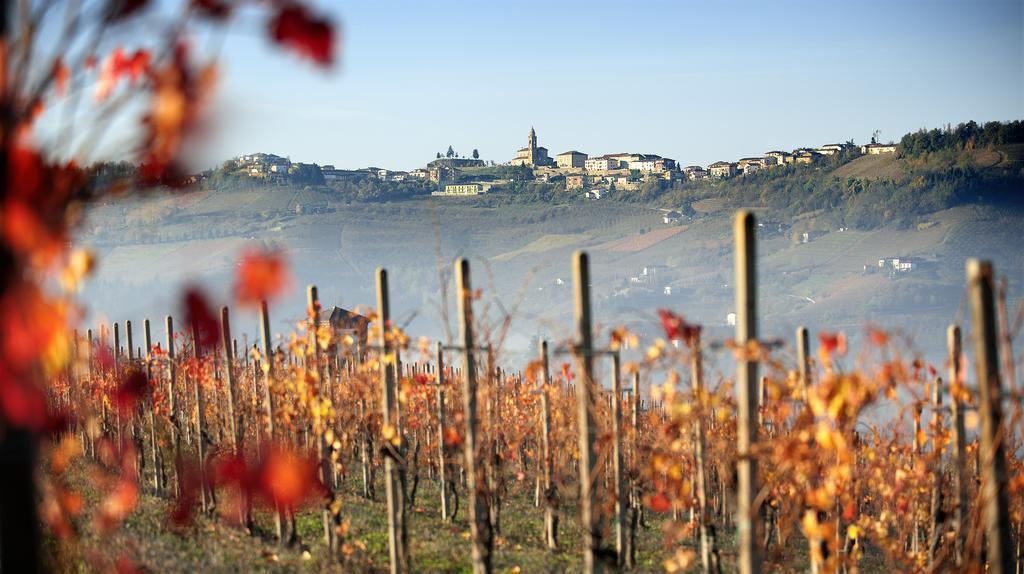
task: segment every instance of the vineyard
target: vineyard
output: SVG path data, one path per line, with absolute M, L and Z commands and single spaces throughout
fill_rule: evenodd
M 392 322 L 387 270 L 376 273 L 377 307 L 360 314 L 322 308 L 317 287 L 307 289 L 307 315 L 290 333 L 272 334 L 270 312 L 287 274 L 280 254 L 252 252 L 239 263 L 235 298 L 242 313 L 259 313 L 260 332 L 251 339 L 232 331 L 229 308 L 216 312 L 198 289 L 184 293 L 182 317 L 129 318 L 68 333 L 68 361 L 51 368 L 46 410 L 56 422 L 44 452 L 42 517 L 55 541 L 55 570 L 175 569 L 148 562 L 144 552 L 84 552 L 73 542 L 89 530 L 113 541 L 139 512 L 154 512 L 139 501 L 162 501 L 171 530 L 190 545 L 210 547 L 208 536 L 252 538 L 251 548 L 277 548 L 271 559 L 301 570 L 304 559 L 327 571 L 639 571 L 1021 572 L 1024 517 L 1024 418 L 1012 343 L 1021 319 L 1007 314 L 1004 287 L 986 261 L 968 265 L 969 324 L 949 326 L 947 364 L 923 364 L 900 336 L 868 328 L 865 347 L 854 354 L 842 333 L 797 331 L 792 341 L 760 339 L 754 215 L 739 213 L 735 230 L 736 338 L 711 341 L 677 312 L 660 310 L 663 336 L 648 342 L 622 328 L 598 331 L 591 313 L 589 258 L 580 251 L 573 260 L 575 334 L 570 340 L 541 342 L 530 364 L 504 364 L 501 343 L 511 315 L 494 322 L 486 293 L 474 289 L 467 259 L 453 265 L 456 333 L 444 342 L 415 339 Z M 222 569 L 248 568 L 228 561 Z

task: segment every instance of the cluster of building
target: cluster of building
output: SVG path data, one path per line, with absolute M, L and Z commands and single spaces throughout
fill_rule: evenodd
M 271 181 L 279 180 L 284 183 L 290 179 L 290 175 L 310 164 L 293 163 L 290 159 L 272 154 L 262 153 L 256 153 L 249 155 L 242 156 L 233 160 L 235 169 L 240 170 L 251 177 L 265 179 Z
M 652 178 L 698 180 L 707 178 L 720 179 L 755 173 L 762 170 L 783 166 L 815 163 L 826 157 L 848 152 L 864 154 L 884 154 L 897 152 L 896 144 L 873 143 L 857 147 L 850 143 L 834 143 L 815 148 L 800 148 L 790 152 L 774 150 L 757 157 L 748 157 L 733 161 L 719 161 L 706 166 L 693 165 L 680 168 L 675 160 L 653 154 L 631 153 L 616 153 L 594 156 L 575 150 L 566 151 L 551 157 L 547 148 L 539 145 L 535 130 L 531 128 L 526 146 L 518 150 L 509 165 L 533 167 L 536 178 L 541 181 L 550 181 L 563 177 L 567 190 L 581 190 L 589 197 L 597 198 L 611 190 L 629 190 L 638 188 L 643 182 Z M 464 184 L 447 186 L 439 195 L 467 195 Z M 480 194 L 486 191 L 482 186 L 474 189 Z
M 813 164 L 825 157 L 847 152 L 876 155 L 896 152 L 898 145 L 873 143 L 861 146 L 845 143 L 832 143 L 816 148 L 799 148 L 790 152 L 774 150 L 767 152 L 762 156 L 742 158 L 735 162 L 719 161 L 708 165 L 706 169 L 701 166 L 688 166 L 681 169 L 688 179 L 717 178 L 726 178 L 738 175 L 747 175 L 765 169 L 796 164 Z
M 531 127 L 526 146 L 518 150 L 508 165 L 530 167 L 537 181 L 550 182 L 563 180 L 567 190 L 579 190 L 589 198 L 598 199 L 609 192 L 634 190 L 650 179 L 682 180 L 721 179 L 750 174 L 763 170 L 789 165 L 812 164 L 826 157 L 844 153 L 877 154 L 895 153 L 898 145 L 874 143 L 858 146 L 848 143 L 834 143 L 815 148 L 800 148 L 789 152 L 774 150 L 757 157 L 747 157 L 734 161 L 719 161 L 706 166 L 695 165 L 680 167 L 674 159 L 646 153 L 614 153 L 591 157 L 584 152 L 570 150 L 551 157 L 547 148 L 539 145 L 536 131 Z M 481 194 L 508 181 L 492 179 L 488 181 L 456 182 L 459 170 L 486 167 L 486 163 L 479 158 L 439 157 L 422 168 L 409 171 L 398 171 L 372 167 L 356 170 L 338 169 L 332 165 L 299 164 L 275 155 L 260 153 L 241 157 L 236 162 L 249 176 L 285 181 L 294 174 L 307 168 L 319 169 L 327 183 L 358 177 L 372 177 L 389 182 L 420 181 L 437 185 L 434 196 L 471 196 Z

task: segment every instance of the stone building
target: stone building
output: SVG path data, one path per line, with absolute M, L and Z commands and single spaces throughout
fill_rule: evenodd
M 549 156 L 547 148 L 538 146 L 535 130 L 531 128 L 528 138 L 528 146 L 517 151 L 516 158 L 511 161 L 511 164 L 517 166 L 523 165 L 531 167 L 547 167 L 555 165 Z

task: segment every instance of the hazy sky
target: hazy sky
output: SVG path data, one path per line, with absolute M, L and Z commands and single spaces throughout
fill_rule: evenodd
M 224 43 L 220 134 L 211 147 L 216 160 L 259 150 L 349 168 L 376 166 L 407 170 L 424 164 L 450 144 L 465 155 L 477 147 L 485 160 L 510 161 L 533 125 L 552 155 L 573 148 L 593 155 L 625 151 L 658 153 L 689 165 L 852 139 L 863 144 L 877 128 L 884 142 L 912 130 L 969 120 L 1007 120 L 1024 118 L 1024 1 L 791 1 L 723 2 L 564 1 L 559 2 L 375 1 L 319 1 L 318 7 L 342 24 L 340 64 L 325 73 L 271 48 L 251 23 L 236 27 Z

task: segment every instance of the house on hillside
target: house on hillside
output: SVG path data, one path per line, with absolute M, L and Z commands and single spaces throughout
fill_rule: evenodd
M 878 260 L 878 266 L 880 269 L 887 270 L 891 273 L 904 273 L 913 271 L 917 269 L 921 266 L 922 262 L 919 258 L 905 257 L 895 257 L 891 258 L 883 258 Z
M 617 153 L 613 154 L 608 154 L 604 157 L 617 161 L 617 168 L 622 169 L 628 168 L 630 162 L 636 161 L 643 157 L 639 154 L 629 153 Z
M 811 230 L 812 231 L 802 232 L 799 237 L 800 243 L 809 243 L 819 238 L 825 234 L 819 231 Z
M 820 155 L 828 156 L 835 155 L 843 151 L 845 146 L 842 144 L 835 143 L 831 144 L 826 144 L 820 147 L 816 150 Z
M 571 174 L 565 176 L 565 184 L 566 190 L 572 190 L 581 189 L 587 185 L 588 179 L 586 175 L 582 174 Z
M 675 169 L 676 165 L 675 160 L 651 154 L 637 156 L 629 161 L 627 165 L 629 169 L 650 173 L 661 173 Z
M 871 143 L 860 147 L 861 154 L 877 155 L 881 154 L 896 153 L 897 149 L 897 144 L 891 143 L 887 144 L 875 143 Z
M 692 180 L 697 180 L 706 178 L 708 175 L 706 171 L 703 167 L 699 166 L 688 166 L 681 169 L 687 179 Z
M 776 150 L 775 150 L 764 153 L 764 158 L 767 164 L 780 166 L 793 163 L 794 159 L 793 154 Z
M 320 326 L 329 326 L 339 336 L 350 335 L 356 345 L 356 352 L 360 357 L 367 348 L 368 329 L 370 321 L 368 317 L 340 307 L 335 306 L 330 309 L 322 309 L 319 314 L 318 321 Z
M 664 284 L 667 281 L 665 276 L 668 269 L 665 265 L 652 264 L 642 267 L 640 275 L 629 277 L 629 283 L 633 285 L 648 288 L 646 289 L 657 290 L 659 286 Z
M 337 169 L 329 165 L 321 168 L 321 172 L 326 182 L 339 181 L 356 177 L 363 176 L 364 172 L 352 170 Z
M 721 161 L 708 165 L 708 171 L 712 177 L 719 178 L 725 178 L 734 176 L 736 173 L 736 164 L 728 162 Z
M 473 196 L 485 193 L 491 188 L 492 184 L 488 182 L 472 182 L 474 183 L 452 184 L 445 185 L 444 191 L 436 191 L 432 192 L 431 196 Z
M 764 167 L 764 158 L 760 157 L 749 157 L 740 159 L 737 163 L 737 170 L 744 175 L 754 173 Z
M 584 168 L 588 157 L 587 154 L 573 150 L 556 155 L 555 161 L 556 159 L 556 165 L 561 168 Z
M 662 218 L 664 224 L 670 225 L 674 225 L 678 224 L 682 222 L 682 215 L 679 211 L 673 210 L 669 210 L 663 213 Z
M 608 155 L 599 157 L 586 159 L 584 163 L 584 168 L 588 171 L 607 171 L 617 169 L 619 168 L 619 159 L 607 156 Z
M 813 150 L 804 148 L 797 150 L 794 154 L 794 163 L 799 164 L 811 164 L 816 162 L 821 156 L 816 150 Z

